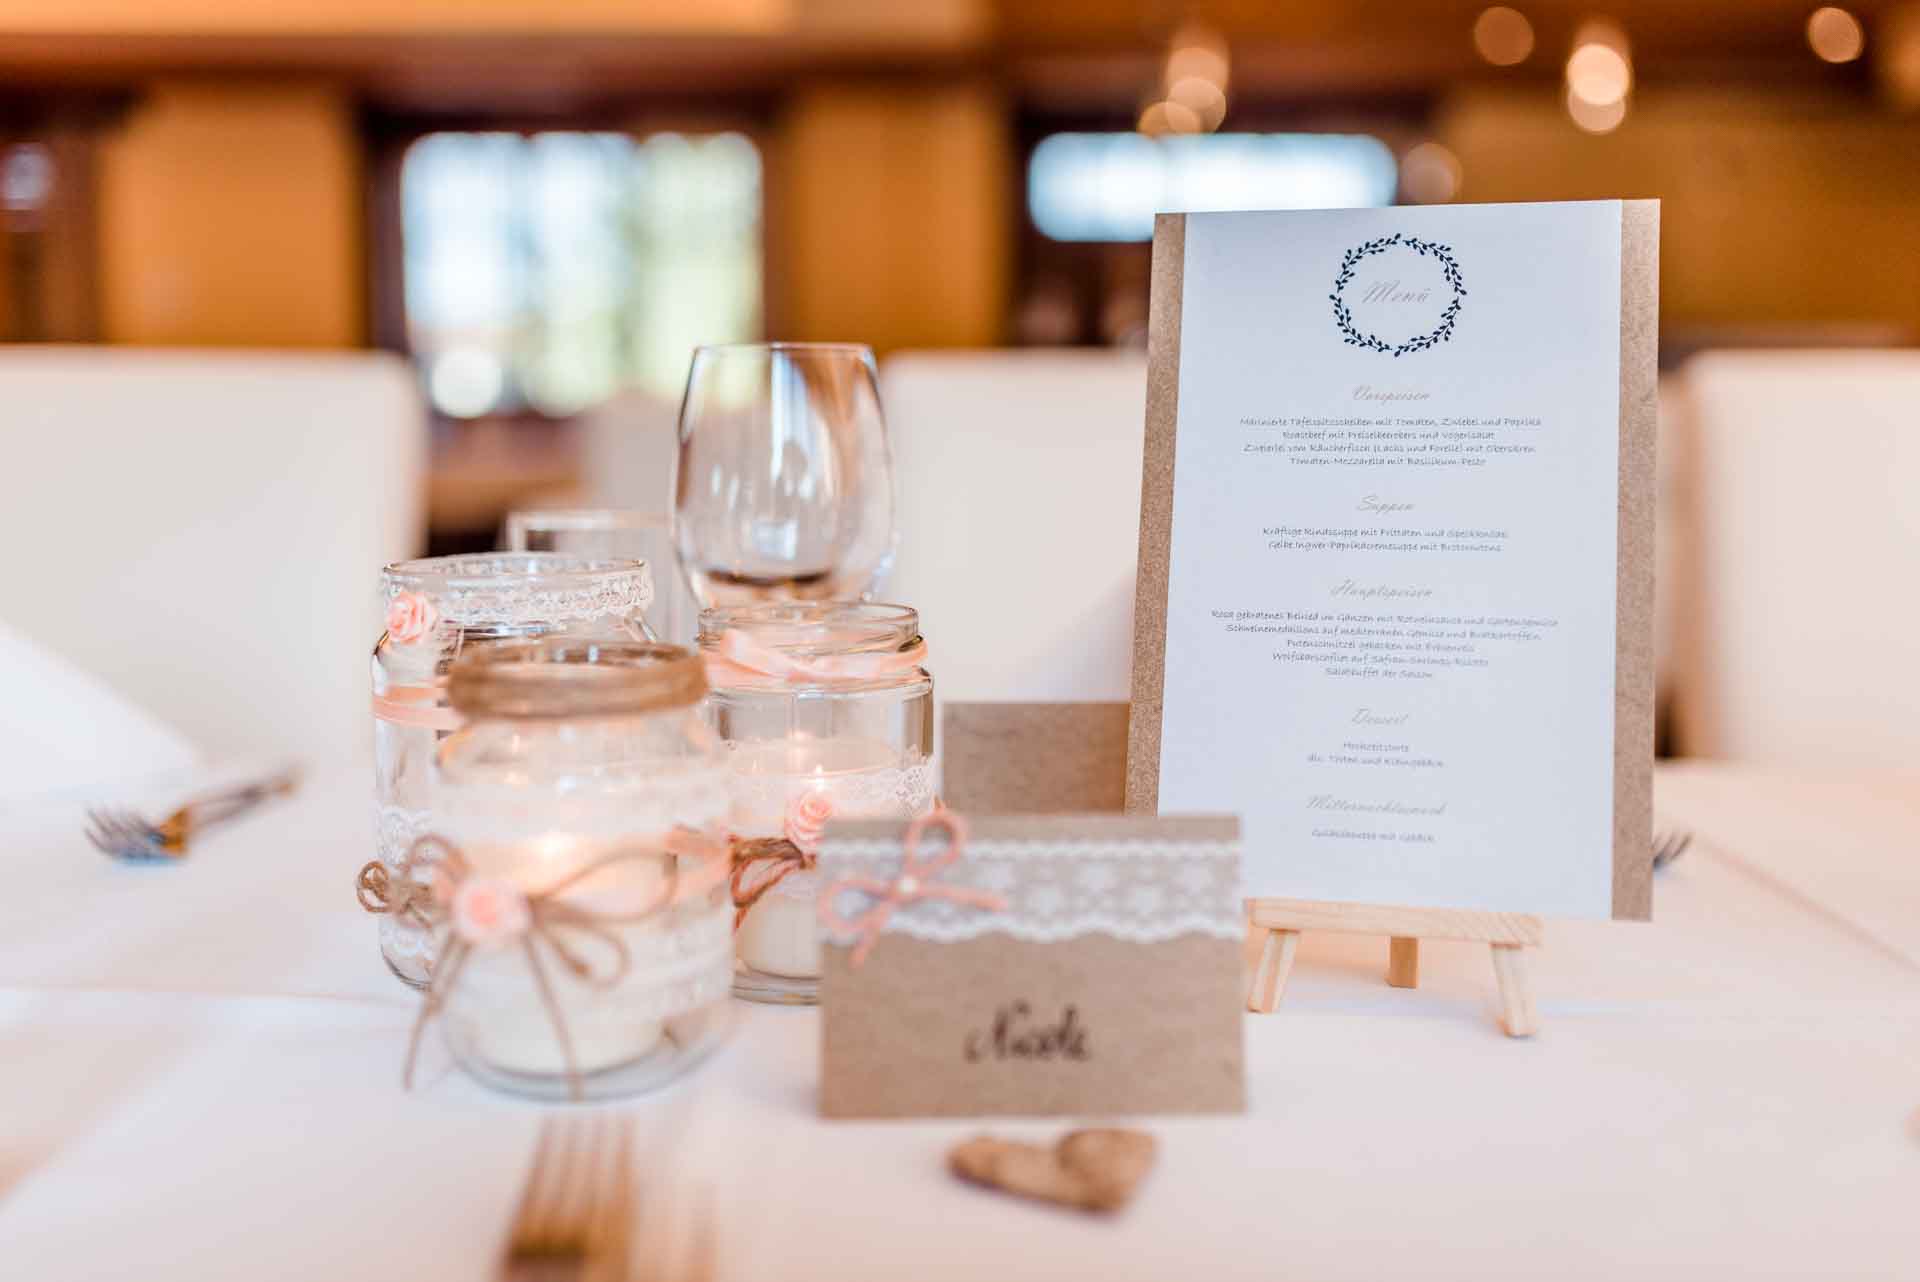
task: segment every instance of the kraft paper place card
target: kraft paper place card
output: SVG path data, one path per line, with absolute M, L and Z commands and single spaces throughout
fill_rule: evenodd
M 1244 1107 L 1241 950 L 1245 926 L 1239 884 L 1239 822 L 1223 817 L 1140 818 L 1108 815 L 960 816 L 955 839 L 945 820 L 830 824 L 820 849 L 824 929 L 821 1112 L 834 1118 L 1240 1112 Z
M 1259 897 L 1640 920 L 1651 913 L 1652 607 L 1658 202 L 1603 202 L 1161 215 L 1154 240 L 1148 400 L 1127 791 L 1129 813 L 1233 812 L 1243 816 L 1248 893 Z

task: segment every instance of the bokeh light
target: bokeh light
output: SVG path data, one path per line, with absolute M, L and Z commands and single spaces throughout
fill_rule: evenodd
M 1631 88 L 1632 76 L 1630 63 L 1623 53 L 1607 44 L 1596 42 L 1580 44 L 1569 57 L 1566 70 L 1566 79 L 1570 93 L 1580 100 L 1596 106 L 1604 106 L 1622 102 Z
M 1808 19 L 1806 35 L 1809 45 L 1817 57 L 1829 63 L 1844 63 L 1858 59 L 1865 49 L 1865 34 L 1862 25 L 1854 15 L 1842 8 L 1827 6 L 1815 10 Z
M 1575 125 L 1587 133 L 1604 134 L 1616 130 L 1624 120 L 1627 113 L 1627 100 L 1623 97 L 1609 103 L 1594 103 L 1581 98 L 1569 89 L 1567 97 L 1567 109 Z
M 1407 151 L 1400 161 L 1400 184 L 1402 195 L 1413 203 L 1442 203 L 1452 200 L 1458 193 L 1462 177 L 1462 167 L 1456 155 L 1443 145 L 1432 141 L 1420 143 Z
M 1195 113 L 1205 131 L 1210 132 L 1218 128 L 1224 119 L 1227 105 L 1225 95 L 1216 83 L 1201 77 L 1189 76 L 1173 83 L 1167 92 L 1167 100 L 1186 107 Z
M 1198 77 L 1211 82 L 1224 93 L 1229 82 L 1229 60 L 1226 41 L 1219 33 L 1198 24 L 1190 24 L 1179 29 L 1172 38 L 1165 74 L 1166 83 L 1171 85 L 1190 77 Z
M 1523 13 L 1510 7 L 1494 6 L 1483 11 L 1474 24 L 1473 38 L 1476 49 L 1487 62 L 1497 66 L 1513 66 L 1525 61 L 1532 53 L 1535 43 L 1533 26 Z

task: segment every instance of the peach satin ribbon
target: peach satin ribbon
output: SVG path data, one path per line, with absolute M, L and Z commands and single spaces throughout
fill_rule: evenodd
M 418 686 L 397 685 L 389 687 L 385 694 L 372 695 L 372 711 L 376 719 L 399 725 L 443 731 L 458 730 L 464 723 L 459 714 L 439 702 L 444 694 L 444 685 Z
M 841 878 L 828 885 L 819 902 L 819 917 L 824 926 L 835 935 L 854 935 L 859 938 L 848 959 L 853 969 L 862 966 L 895 909 L 920 900 L 937 898 L 989 911 L 1004 911 L 1007 902 L 999 895 L 970 888 L 944 885 L 936 880 L 939 874 L 963 855 L 968 831 L 964 819 L 950 811 L 941 810 L 916 818 L 906 829 L 901 874 L 890 881 L 856 877 Z M 946 827 L 950 844 L 942 854 L 924 861 L 919 858 L 919 841 L 935 825 Z M 865 912 L 851 918 L 842 917 L 834 906 L 841 893 L 860 892 L 876 900 Z
M 714 650 L 704 656 L 709 682 L 716 687 L 771 687 L 875 680 L 912 671 L 924 664 L 928 649 L 922 640 L 906 651 L 811 657 L 794 656 L 757 641 L 737 628 L 723 634 Z

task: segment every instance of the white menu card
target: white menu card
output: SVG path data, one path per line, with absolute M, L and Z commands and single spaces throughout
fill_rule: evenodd
M 1646 917 L 1652 698 L 1649 650 L 1656 205 L 1615 202 L 1165 215 L 1157 228 L 1147 456 L 1129 775 L 1129 808 L 1242 815 L 1249 895 L 1596 917 Z

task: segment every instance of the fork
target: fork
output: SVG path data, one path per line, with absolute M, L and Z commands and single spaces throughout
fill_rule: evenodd
M 193 798 L 155 824 L 130 809 L 90 808 L 87 812 L 89 841 L 99 850 L 121 860 L 137 862 L 169 861 L 185 857 L 190 839 L 207 828 L 236 817 L 272 797 L 289 795 L 298 787 L 299 771 L 291 768 L 258 781 Z
M 1677 860 L 1689 848 L 1694 835 L 1686 829 L 1672 829 L 1661 833 L 1656 833 L 1652 845 L 1652 867 L 1657 871 Z
M 502 1282 L 626 1282 L 632 1205 L 633 1124 L 631 1118 L 612 1119 L 602 1114 L 568 1118 L 549 1118 L 543 1125 L 531 1169 L 514 1220 L 501 1274 Z

